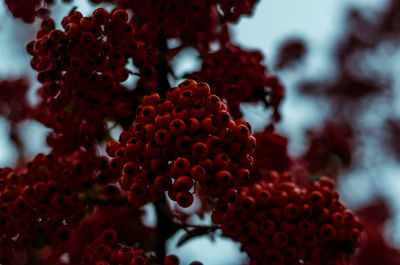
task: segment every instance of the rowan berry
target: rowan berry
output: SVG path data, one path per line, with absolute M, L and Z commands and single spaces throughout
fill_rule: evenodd
M 191 146 L 193 147 L 191 148 L 192 152 L 191 152 L 194 157 L 195 158 L 201 160 L 207 157 L 208 153 L 208 148 L 206 144 L 202 142 L 198 142 Z
M 287 220 L 296 219 L 299 215 L 299 213 L 300 211 L 297 205 L 293 204 L 287 204 L 284 209 L 284 212 L 285 218 L 289 219 Z
M 105 25 L 109 18 L 109 14 L 106 10 L 102 8 L 98 8 L 93 12 L 92 17 L 95 23 L 102 25 Z
M 320 235 L 321 239 L 326 241 L 330 241 L 336 238 L 336 230 L 333 225 L 328 224 L 326 224 L 322 226 L 320 230 Z
M 138 182 L 136 182 L 132 184 L 130 188 L 130 195 L 132 199 L 137 198 L 137 199 L 141 199 L 145 197 L 146 193 L 146 187 L 144 183 Z
M 312 207 L 317 208 L 321 207 L 324 203 L 324 198 L 322 193 L 318 191 L 312 191 L 308 196 L 308 202 Z
M 193 195 L 189 192 L 185 191 L 181 191 L 177 193 L 176 200 L 178 204 L 179 205 L 184 208 L 191 206 L 194 200 Z
M 300 220 L 298 224 L 298 230 L 302 235 L 306 235 L 312 232 L 312 225 L 310 221 L 306 220 Z
M 180 176 L 174 181 L 173 186 L 173 187 L 177 192 L 182 191 L 188 191 L 192 188 L 193 184 L 193 182 L 191 178 L 187 176 Z
M 188 136 L 180 136 L 182 137 L 178 137 L 176 140 L 175 146 L 178 152 L 183 153 L 183 152 L 187 152 L 190 150 L 191 150 L 193 142 L 192 138 Z
M 179 258 L 175 255 L 171 254 L 167 256 L 166 256 L 164 260 L 164 265 L 179 265 L 180 263 Z
M 216 173 L 215 178 L 216 183 L 220 186 L 227 186 L 231 184 L 232 182 L 232 176 L 228 171 L 224 170 L 221 170 Z

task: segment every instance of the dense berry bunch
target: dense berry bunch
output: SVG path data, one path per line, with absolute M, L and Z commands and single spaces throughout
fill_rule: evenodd
M 67 253 L 69 257 L 69 262 L 65 264 L 73 265 L 92 264 L 96 264 L 96 260 L 110 260 L 120 247 L 126 246 L 143 249 L 143 246 L 151 246 L 153 243 L 155 229 L 147 227 L 143 224 L 142 219 L 145 211 L 133 209 L 128 205 L 120 205 L 117 207 L 112 204 L 108 205 L 97 205 L 93 212 L 80 222 L 79 227 L 73 230 L 69 241 L 61 248 L 53 249 L 51 255 L 51 260 L 57 264 L 62 260 L 62 256 Z M 106 252 L 109 246 L 111 249 L 111 255 L 107 258 L 102 254 L 108 254 L 100 249 L 105 243 L 108 247 L 105 247 Z
M 358 218 L 339 201 L 339 195 L 334 189 L 334 182 L 327 178 L 323 178 L 306 188 L 301 188 L 297 186 L 286 177 L 281 177 L 276 173 L 272 172 L 265 179 L 241 190 L 236 201 L 231 204 L 217 205 L 216 210 L 222 212 L 221 225 L 224 235 L 234 239 L 242 244 L 243 250 L 247 252 L 251 260 L 251 264 L 325 264 L 345 264 L 348 257 L 359 244 L 359 238 L 362 227 Z
M 269 76 L 266 72 L 266 67 L 262 64 L 263 56 L 259 51 L 250 51 L 244 50 L 237 46 L 229 45 L 214 52 L 204 55 L 204 61 L 201 70 L 188 76 L 197 80 L 202 80 L 211 84 L 212 92 L 227 100 L 231 112 L 234 117 L 240 117 L 241 113 L 239 108 L 241 103 L 246 102 L 264 102 L 274 108 L 274 115 L 275 119 L 279 119 L 278 107 L 283 96 L 283 88 L 275 77 Z M 267 95 L 269 95 L 269 99 L 267 102 Z
M 28 163 L 26 169 L 16 172 L 8 168 L 0 168 L 0 241 L 2 253 L 8 253 L 1 257 L 0 264 L 8 264 L 14 254 L 31 247 L 43 244 L 50 244 L 56 246 L 67 241 L 70 237 L 71 229 L 77 226 L 84 215 L 87 209 L 80 197 L 80 193 L 95 184 L 100 172 L 94 168 L 106 168 L 107 161 L 102 161 L 89 154 L 77 150 L 72 157 L 56 157 L 50 154 L 46 156 L 42 154 L 37 155 L 32 161 Z
M 106 118 L 128 123 L 133 118 L 135 109 L 138 103 L 138 95 L 120 84 L 127 80 L 130 73 L 125 66 L 129 59 L 133 58 L 134 63 L 141 69 L 145 68 L 147 61 L 155 61 L 149 58 L 143 43 L 134 38 L 135 28 L 131 23 L 127 22 L 128 16 L 126 12 L 120 9 L 116 9 L 110 14 L 105 10 L 100 8 L 94 11 L 91 17 L 83 17 L 81 13 L 75 11 L 64 17 L 62 24 L 64 31 L 54 29 L 54 21 L 49 18 L 42 21 L 41 29 L 37 34 L 38 39 L 29 43 L 27 47 L 28 53 L 32 55 L 31 65 L 38 73 L 38 80 L 43 84 L 38 91 L 43 101 L 38 107 L 38 119 L 47 126 L 53 128 L 56 134 L 63 134 L 72 143 L 92 141 L 97 138 L 101 139 L 104 134 L 104 122 Z
M 111 229 L 105 229 L 97 238 L 92 241 L 92 243 L 86 246 L 86 253 L 82 259 L 81 264 L 86 265 L 146 265 L 149 258 L 143 250 L 139 249 L 134 249 L 128 246 L 121 246 L 118 240 L 118 236 L 115 230 Z
M 199 182 L 201 188 L 211 197 L 218 197 L 231 187 L 247 183 L 249 176 L 249 170 L 252 166 L 253 160 L 252 154 L 255 147 L 255 138 L 250 135 L 251 131 L 249 124 L 241 119 L 234 122 L 227 110 L 226 106 L 216 95 L 210 94 L 210 87 L 205 83 L 197 83 L 192 80 L 188 80 L 169 90 L 165 100 L 160 99 L 159 95 L 155 93 L 144 97 L 143 104 L 138 108 L 133 128 L 122 133 L 120 137 L 120 143 L 110 141 L 107 146 L 107 153 L 112 157 L 111 166 L 116 172 L 122 172 L 121 185 L 124 190 L 130 190 L 130 199 L 132 203 L 141 205 L 146 201 L 155 201 L 164 191 L 168 191 L 169 197 L 184 207 L 190 206 L 193 201 L 193 196 L 190 191 Z
M 263 132 L 259 132 L 254 134 L 257 144 L 255 152 L 254 167 L 254 175 L 258 177 L 265 175 L 268 171 L 273 170 L 280 172 L 288 171 L 290 169 L 291 161 L 287 151 L 288 139 L 274 132 L 273 126 L 268 126 Z

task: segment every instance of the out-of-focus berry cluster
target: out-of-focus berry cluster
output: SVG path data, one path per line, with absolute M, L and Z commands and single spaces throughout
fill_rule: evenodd
M 386 200 L 382 198 L 375 198 L 373 202 L 357 211 L 357 214 L 363 223 L 365 232 L 361 238 L 361 245 L 352 265 L 362 264 L 365 265 L 371 265 L 380 264 L 393 265 L 400 264 L 400 251 L 391 244 L 385 237 L 385 223 L 392 217 L 392 213 Z
M 44 4 L 43 0 L 24 0 L 20 1 L 16 0 L 6 0 L 5 2 L 7 5 L 9 10 L 10 10 L 14 17 L 19 18 L 20 18 L 26 23 L 33 23 L 37 15 L 40 15 L 41 12 L 48 12 L 44 10 L 41 10 L 41 6 Z M 52 2 L 52 0 L 48 0 L 44 2 Z
M 345 123 L 326 122 L 321 130 L 317 131 L 309 131 L 309 146 L 305 153 L 300 157 L 299 161 L 306 169 L 311 176 L 326 175 L 332 178 L 336 178 L 339 174 L 341 170 L 351 165 L 355 144 L 355 137 L 354 133 L 349 125 Z
M 292 68 L 300 62 L 306 54 L 307 50 L 307 48 L 304 42 L 300 39 L 289 39 L 283 43 L 279 50 L 277 58 L 276 57 L 275 69 L 279 70 L 288 69 Z
M 263 59 L 263 55 L 258 51 L 249 51 L 233 45 L 229 45 L 216 51 L 203 55 L 204 59 L 201 70 L 187 76 L 191 78 L 210 83 L 212 92 L 227 101 L 230 111 L 234 117 L 241 117 L 240 104 L 245 103 L 263 102 L 268 106 L 272 106 L 274 110 L 274 118 L 279 121 L 280 117 L 278 110 L 279 104 L 283 97 L 283 88 L 275 77 L 267 75 L 266 68 L 262 63 Z
M 28 91 L 29 87 L 28 80 L 21 78 L 20 79 L 10 80 L 4 80 L 0 81 L 0 92 L 1 90 L 0 99 L 0 115 L 5 117 L 13 124 L 18 122 L 28 117 L 30 107 L 29 106 L 28 101 L 26 95 Z
M 235 202 L 230 204 L 224 203 L 216 206 L 216 214 L 220 215 L 219 222 L 225 235 L 241 243 L 243 250 L 247 252 L 252 264 L 336 264 L 345 264 L 358 245 L 362 227 L 358 218 L 339 201 L 339 195 L 334 189 L 334 182 L 327 178 L 322 178 L 317 182 L 305 188 L 301 188 L 295 185 L 288 176 L 272 172 L 262 180 L 250 186 L 241 189 Z
M 289 170 L 292 163 L 291 159 L 289 156 L 287 148 L 288 144 L 288 139 L 276 133 L 272 125 L 269 125 L 264 131 L 255 133 L 254 135 L 257 143 L 255 151 L 253 177 L 253 181 L 260 178 L 271 170 L 279 172 L 284 172 Z
M 177 201 L 180 206 L 187 207 L 193 203 L 193 196 L 190 191 L 198 182 L 201 188 L 211 197 L 218 197 L 230 188 L 247 183 L 249 179 L 249 171 L 253 163 L 253 154 L 255 146 L 255 138 L 250 135 L 251 131 L 249 124 L 241 119 L 233 121 L 225 105 L 216 95 L 210 94 L 210 87 L 205 83 L 188 80 L 169 90 L 164 101 L 156 93 L 144 97 L 143 104 L 138 108 L 134 125 L 132 129 L 124 131 L 120 137 L 120 143 L 110 141 L 107 146 L 107 153 L 112 157 L 111 166 L 117 173 L 122 171 L 121 186 L 124 190 L 130 190 L 130 202 L 140 205 L 147 201 L 153 201 L 161 196 L 162 192 L 167 191 L 170 198 Z

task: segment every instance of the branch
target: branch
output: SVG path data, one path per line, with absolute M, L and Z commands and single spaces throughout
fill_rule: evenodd
M 186 230 L 186 234 L 182 236 L 179 240 L 177 244 L 178 247 L 182 246 L 183 244 L 192 239 L 199 236 L 208 235 L 212 236 L 212 233 L 216 231 L 219 227 L 215 226 L 209 226 L 195 225 L 191 225 L 183 224 L 182 227 L 183 228 Z M 187 229 L 188 227 L 193 228 L 195 228 L 190 230 Z
M 164 194 L 163 197 L 155 202 L 154 205 L 156 210 L 157 218 L 157 227 L 156 246 L 155 250 L 158 261 L 162 263 L 166 255 L 166 244 L 167 240 L 175 234 L 181 227 L 181 226 L 173 221 L 173 216 L 168 206 Z
M 164 34 L 160 34 L 159 37 L 158 43 L 159 47 L 158 46 L 159 52 L 159 61 L 155 68 L 157 74 L 158 84 L 158 91 L 159 95 L 163 98 L 165 98 L 166 94 L 166 93 L 170 88 L 171 86 L 168 79 L 168 76 L 171 72 L 171 68 L 168 61 L 168 50 L 167 39 L 162 35 Z

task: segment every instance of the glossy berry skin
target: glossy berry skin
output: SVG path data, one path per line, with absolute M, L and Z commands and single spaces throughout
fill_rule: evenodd
M 304 188 L 295 185 L 287 175 L 277 173 L 273 171 L 263 177 L 264 179 L 240 190 L 237 201 L 225 205 L 226 211 L 220 212 L 224 207 L 216 206 L 213 215 L 221 216 L 217 220 L 220 225 L 225 236 L 229 237 L 241 243 L 244 251 L 250 256 L 250 264 L 271 264 L 275 262 L 294 264 L 301 264 L 301 260 L 308 264 L 339 264 L 348 259 L 348 253 L 353 253 L 360 243 L 360 233 L 363 229 L 359 219 L 340 202 L 331 180 L 324 177 L 317 182 Z
M 255 139 L 251 134 L 251 129 L 247 122 L 241 120 L 233 121 L 224 103 L 216 96 L 211 94 L 208 84 L 189 80 L 167 91 L 166 99 L 162 99 L 155 93 L 144 97 L 143 104 L 138 108 L 134 125 L 130 130 L 123 132 L 127 140 L 121 138 L 119 149 L 114 142 L 109 143 L 107 151 L 113 158 L 111 166 L 116 173 L 127 167 L 137 167 L 129 175 L 125 171 L 123 188 L 130 191 L 129 200 L 135 205 L 140 205 L 146 202 L 157 200 L 166 190 L 171 199 L 177 201 L 180 206 L 187 207 L 191 205 L 193 201 L 192 189 L 197 182 L 201 188 L 209 197 L 217 197 L 223 194 L 230 186 L 236 188 L 247 183 L 248 177 L 242 178 L 243 174 L 249 176 L 249 170 L 252 166 Z M 125 183 L 132 183 L 129 188 Z

